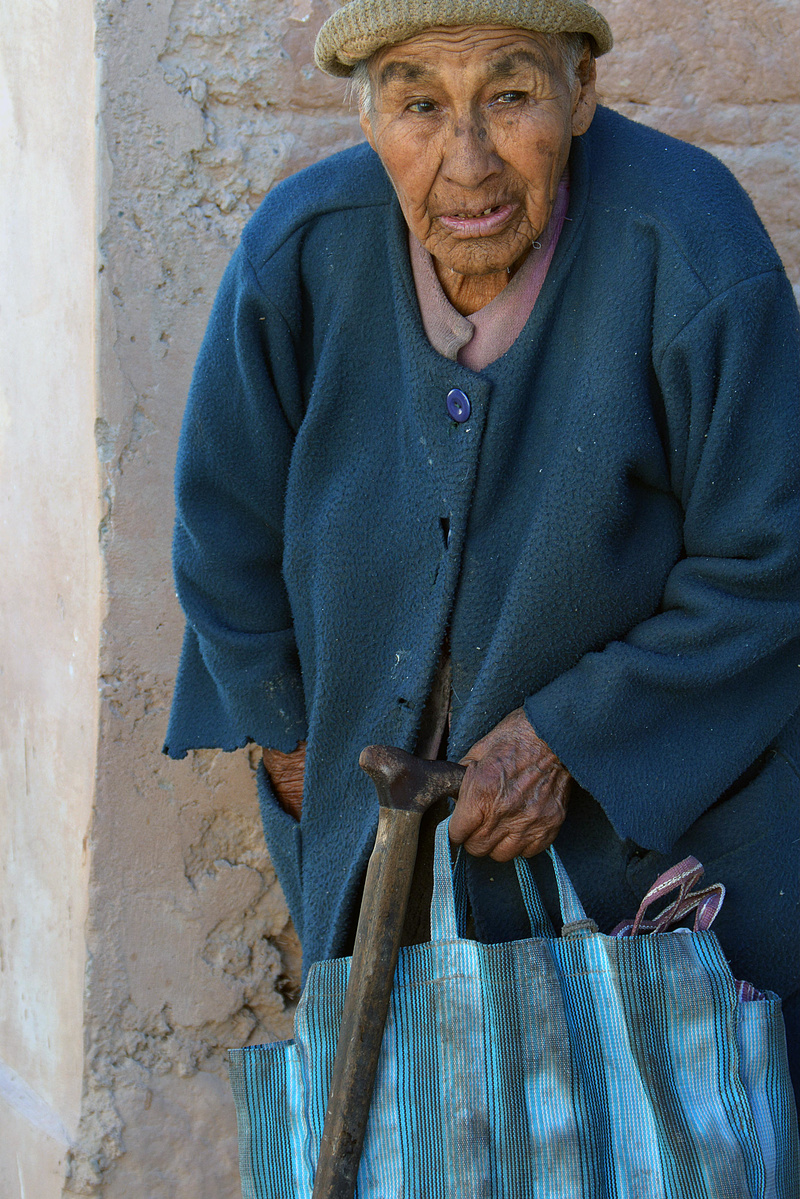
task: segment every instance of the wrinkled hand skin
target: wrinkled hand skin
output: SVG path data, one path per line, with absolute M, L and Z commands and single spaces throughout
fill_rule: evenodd
M 306 745 L 306 741 L 301 741 L 295 750 L 287 754 L 273 749 L 263 748 L 262 753 L 264 764 L 275 794 L 280 806 L 297 820 L 301 818 L 302 808 Z
M 571 776 L 552 751 L 536 734 L 521 708 L 512 712 L 473 746 L 462 760 L 467 770 L 450 823 L 449 834 L 453 844 L 461 844 L 474 856 L 488 856 L 497 861 L 508 861 L 519 855 L 529 857 L 543 851 L 551 844 L 565 819 L 571 781 Z

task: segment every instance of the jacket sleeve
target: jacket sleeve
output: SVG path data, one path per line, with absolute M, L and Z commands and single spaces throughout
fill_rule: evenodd
M 186 630 L 164 752 L 182 758 L 189 748 L 214 747 L 230 750 L 252 741 L 289 752 L 306 733 L 305 707 L 290 609 L 282 576 L 284 494 L 294 435 L 303 412 L 295 346 L 285 321 L 263 291 L 243 248 L 238 248 L 223 279 L 196 366 L 180 438 L 176 474 L 176 519 L 173 564 L 178 597 L 186 616 Z
M 797 311 L 789 284 L 781 271 L 770 271 L 739 284 L 709 302 L 667 345 L 653 364 L 665 414 L 672 484 L 684 511 L 684 554 L 668 576 L 659 612 L 630 630 L 626 637 L 586 656 L 524 703 L 528 719 L 579 782 L 600 803 L 620 836 L 664 852 L 756 760 L 800 705 L 798 670 L 800 516 L 798 512 L 798 397 L 800 393 Z

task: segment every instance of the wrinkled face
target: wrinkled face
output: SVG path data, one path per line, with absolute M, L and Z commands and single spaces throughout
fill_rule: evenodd
M 595 112 L 594 65 L 587 56 L 574 86 L 569 87 L 558 50 L 545 36 L 499 27 L 436 28 L 376 53 L 369 67 L 374 107 L 362 116 L 362 127 L 389 174 L 408 225 L 441 266 L 465 275 L 483 275 L 505 270 L 523 256 L 548 223 L 573 136 L 585 132 Z

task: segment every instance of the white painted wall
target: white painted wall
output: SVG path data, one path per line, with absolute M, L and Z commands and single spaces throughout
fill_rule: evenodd
M 0 1196 L 42 1199 L 60 1195 L 67 1140 L 75 1134 L 79 1118 L 83 1067 L 83 999 L 88 878 L 88 832 L 94 793 L 98 708 L 96 684 L 102 589 L 98 536 L 97 462 L 94 450 L 95 102 L 92 5 L 86 0 L 2 5 L 0 46 L 0 571 Z

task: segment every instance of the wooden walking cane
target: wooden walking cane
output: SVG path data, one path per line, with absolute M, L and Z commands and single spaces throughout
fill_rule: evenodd
M 367 872 L 313 1190 L 313 1199 L 353 1199 L 380 1050 L 409 895 L 422 815 L 436 800 L 446 797 L 456 798 L 466 768 L 444 761 L 422 761 L 399 749 L 372 745 L 361 752 L 360 765 L 375 783 L 380 804 L 378 830 Z

